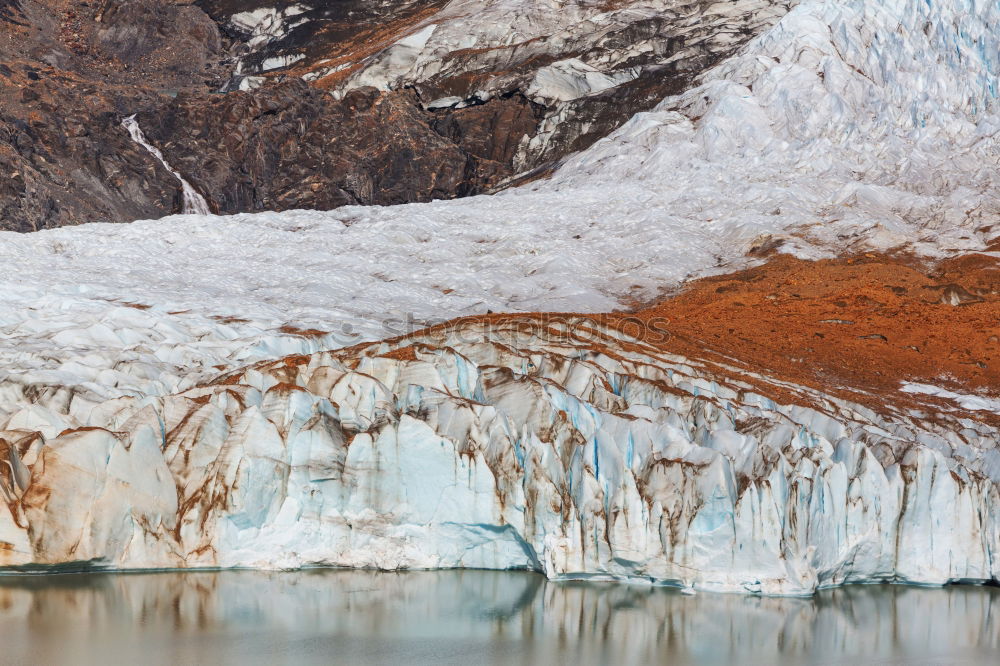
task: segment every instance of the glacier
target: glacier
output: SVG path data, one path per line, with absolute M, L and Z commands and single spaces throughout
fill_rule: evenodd
M 170 397 L 122 398 L 98 405 L 68 397 L 64 419 L 0 432 L 0 486 L 10 511 L 0 513 L 0 564 L 35 571 L 66 563 L 109 568 L 216 567 L 296 568 L 311 565 L 413 569 L 462 567 L 536 570 L 554 579 L 599 578 L 681 586 L 686 589 L 795 595 L 842 583 L 887 581 L 933 584 L 1000 580 L 1000 434 L 995 427 L 924 404 L 887 413 L 712 360 L 678 357 L 599 322 L 569 317 L 494 320 L 467 320 L 386 342 L 265 362 Z M 781 405 L 767 395 L 791 390 L 795 399 Z
M 709 361 L 674 356 L 589 324 L 586 345 L 558 328 L 533 336 L 463 322 L 398 339 L 394 336 L 453 317 L 495 311 L 601 312 L 691 278 L 747 265 L 749 249 L 769 238 L 801 257 L 824 257 L 848 251 L 901 249 L 932 257 L 987 249 L 999 234 L 997 85 L 1000 74 L 1000 4 L 983 0 L 805 0 L 686 92 L 668 99 L 562 165 L 551 178 L 489 196 L 426 204 L 232 216 L 185 215 L 127 225 L 89 225 L 0 239 L 0 461 L 0 565 L 33 568 L 73 562 L 113 568 L 229 566 L 288 567 L 318 564 L 391 568 L 478 567 L 535 569 L 555 578 L 593 576 L 674 584 L 698 589 L 798 595 L 839 583 L 889 580 L 932 584 L 997 580 L 999 436 L 987 419 L 960 409 L 942 411 L 927 392 L 898 392 L 899 409 L 888 413 Z

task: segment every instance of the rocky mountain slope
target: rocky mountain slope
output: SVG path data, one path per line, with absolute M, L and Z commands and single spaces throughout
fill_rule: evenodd
M 201 90 L 223 84 L 226 78 L 219 78 L 222 43 L 216 25 L 197 8 L 152 0 L 94 3 L 63 0 L 8 0 L 0 14 L 0 228 L 22 231 L 93 221 L 157 217 L 181 209 L 177 180 L 125 134 L 119 124 L 125 113 L 162 103 L 164 91 Z
M 247 39 L 248 52 L 240 58 L 236 85 L 253 88 L 279 71 L 301 76 L 341 98 L 353 90 L 370 87 L 384 91 L 412 90 L 421 108 L 432 112 L 434 128 L 461 142 L 469 133 L 481 133 L 480 142 L 500 131 L 501 142 L 517 150 L 498 161 L 518 173 L 537 168 L 590 145 L 639 111 L 649 109 L 666 96 L 689 87 L 695 76 L 727 55 L 786 13 L 791 3 L 757 0 L 730 3 L 666 0 L 639 2 L 483 1 L 361 3 L 315 8 L 295 2 L 267 2 L 260 6 L 229 0 L 206 0 L 202 5 L 232 33 Z M 510 127 L 514 109 L 532 110 L 532 123 L 526 117 L 519 126 Z
M 184 5 L 162 0 L 10 0 L 0 21 L 3 88 L 0 97 L 5 185 L 0 194 L 2 227 L 19 231 L 96 221 L 127 221 L 182 211 L 179 182 L 159 162 L 129 143 L 118 122 L 133 113 L 145 135 L 217 213 L 307 208 L 324 210 L 347 204 L 390 204 L 456 197 L 486 191 L 519 174 L 547 166 L 607 134 L 635 113 L 688 86 L 695 76 L 777 19 L 788 6 L 768 0 L 730 4 L 665 2 L 604 4 L 355 2 L 313 6 L 243 0 Z M 406 72 L 399 52 L 423 61 Z M 443 70 L 426 62 L 447 62 Z

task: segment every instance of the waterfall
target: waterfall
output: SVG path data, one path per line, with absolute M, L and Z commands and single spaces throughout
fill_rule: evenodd
M 176 170 L 168 163 L 159 149 L 149 143 L 138 124 L 134 114 L 122 120 L 122 126 L 127 130 L 134 141 L 139 144 L 160 161 L 162 165 L 176 177 L 181 182 L 183 193 L 183 214 L 212 214 L 205 198 L 197 192 L 191 184 Z

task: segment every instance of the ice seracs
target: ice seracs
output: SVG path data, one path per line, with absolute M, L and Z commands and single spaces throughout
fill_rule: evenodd
M 904 393 L 919 394 L 939 397 L 949 401 L 953 401 L 962 409 L 972 411 L 982 411 L 1000 414 L 1000 398 L 985 395 L 981 395 L 957 393 L 944 388 L 932 385 L 910 382 L 904 382 L 901 389 Z
M 481 567 L 535 569 L 553 578 L 594 577 L 641 580 L 706 590 L 798 594 L 841 583 L 891 581 L 937 584 L 998 579 L 1000 454 L 996 429 L 961 415 L 878 414 L 866 407 L 712 361 L 673 356 L 598 321 L 556 317 L 460 322 L 403 339 L 264 363 L 174 396 L 120 399 L 77 413 L 75 426 L 49 438 L 6 426 L 3 483 L 10 513 L 0 520 L 3 564 L 34 567 L 75 561 L 110 567 L 242 566 L 287 568 L 313 564 L 391 568 Z M 768 396 L 779 390 L 795 398 L 784 404 Z
M 640 74 L 638 70 L 627 70 L 609 75 L 577 59 L 573 58 L 554 63 L 537 71 L 526 92 L 529 97 L 541 103 L 559 101 L 568 101 L 612 88 L 622 83 L 633 80 Z

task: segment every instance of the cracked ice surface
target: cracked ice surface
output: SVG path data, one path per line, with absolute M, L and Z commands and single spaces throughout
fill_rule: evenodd
M 405 339 L 262 364 L 176 396 L 119 399 L 93 408 L 83 401 L 64 422 L 4 433 L 2 480 L 10 511 L 0 511 L 1 563 L 34 567 L 79 560 L 110 567 L 238 566 L 284 568 L 314 564 L 390 568 L 531 568 L 555 578 L 637 579 L 709 590 L 796 594 L 846 582 L 897 581 L 937 584 L 998 579 L 1000 435 L 994 428 L 947 414 L 917 419 L 900 414 L 885 414 L 795 386 L 801 406 L 778 404 L 766 394 L 784 384 L 712 363 L 668 355 L 598 325 L 549 321 L 532 325 L 460 323 Z

